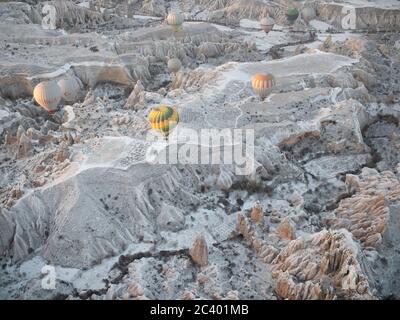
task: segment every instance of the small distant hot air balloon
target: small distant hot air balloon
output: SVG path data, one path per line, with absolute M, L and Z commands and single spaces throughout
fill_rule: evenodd
M 263 99 L 267 97 L 272 91 L 272 89 L 275 85 L 275 79 L 273 75 L 268 73 L 258 73 L 253 76 L 251 81 L 254 92 L 259 95 L 261 99 Z
M 171 58 L 173 59 L 169 59 L 167 64 L 168 70 L 172 73 L 176 73 L 181 69 L 182 65 L 180 60 L 176 58 Z
M 75 77 L 69 76 L 68 77 L 60 79 L 57 83 L 61 90 L 62 95 L 65 101 L 72 102 L 75 100 L 80 90 L 80 86 L 77 79 Z
M 171 26 L 174 32 L 178 31 L 179 29 L 182 25 L 184 21 L 184 19 L 183 15 L 177 12 L 170 12 L 167 17 L 166 20 L 168 24 L 169 25 Z
M 272 30 L 275 23 L 274 19 L 269 16 L 265 17 L 260 20 L 260 26 L 263 31 L 267 33 L 268 33 Z
M 306 7 L 301 10 L 301 15 L 303 19 L 307 21 L 311 21 L 311 20 L 315 19 L 316 15 L 316 10 L 312 7 Z
M 291 23 L 293 23 L 298 18 L 299 14 L 299 10 L 297 8 L 293 7 L 288 7 L 286 14 L 287 20 Z
M 62 97 L 62 93 L 61 90 L 55 81 L 45 81 L 40 83 L 34 88 L 33 95 L 36 102 L 50 113 L 55 112 L 60 101 Z
M 175 128 L 179 121 L 179 115 L 175 107 L 171 107 L 167 105 L 158 105 L 160 106 L 153 107 L 150 111 L 148 115 L 148 119 L 152 128 L 160 131 L 167 137 L 174 128 Z

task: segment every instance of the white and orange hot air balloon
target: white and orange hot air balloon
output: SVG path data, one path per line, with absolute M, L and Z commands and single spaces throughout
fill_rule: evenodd
M 269 16 L 265 17 L 260 20 L 260 27 L 264 32 L 269 33 L 273 29 L 275 22 L 275 20 Z
M 43 81 L 34 87 L 33 95 L 36 102 L 50 113 L 52 113 L 56 111 L 59 103 L 62 97 L 62 93 L 61 90 L 55 81 Z
M 182 25 L 184 21 L 184 18 L 182 14 L 178 12 L 170 12 L 167 17 L 166 20 L 167 24 L 171 26 L 174 32 L 178 31 L 179 29 Z
M 57 83 L 61 90 L 62 95 L 65 101 L 70 102 L 74 102 L 77 97 L 80 90 L 80 86 L 77 79 L 76 78 L 72 76 L 68 76 L 59 80 Z
M 272 89 L 275 85 L 276 84 L 275 79 L 273 75 L 268 73 L 257 73 L 252 77 L 251 81 L 252 87 L 255 93 L 262 99 L 266 98 L 272 91 Z

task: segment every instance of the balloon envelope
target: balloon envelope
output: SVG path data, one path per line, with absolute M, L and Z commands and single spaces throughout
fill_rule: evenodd
M 262 99 L 268 96 L 272 91 L 272 89 L 275 85 L 275 79 L 273 75 L 268 73 L 258 73 L 253 76 L 251 81 L 254 92 L 259 95 Z
M 175 107 L 171 107 L 166 105 L 160 105 L 152 108 L 150 111 L 148 117 L 150 124 L 152 128 L 161 131 L 167 137 L 171 131 L 175 128 L 179 121 L 179 115 Z
M 168 70 L 173 73 L 177 73 L 181 68 L 182 65 L 180 60 L 176 58 L 172 58 L 174 59 L 170 59 L 167 64 Z
M 62 96 L 61 90 L 55 81 L 45 81 L 40 83 L 34 88 L 33 95 L 36 102 L 42 107 L 51 113 L 56 111 Z
M 299 10 L 297 8 L 293 7 L 290 7 L 287 9 L 286 16 L 289 22 L 293 22 L 298 18 L 299 14 Z
M 75 100 L 80 90 L 80 87 L 78 81 L 75 77 L 70 76 L 59 80 L 58 83 L 57 83 L 61 90 L 62 95 L 65 101 L 72 102 Z
M 310 21 L 316 18 L 316 10 L 312 7 L 306 7 L 301 10 L 301 12 L 302 18 L 307 21 Z
M 175 31 L 177 31 L 183 23 L 184 22 L 184 18 L 183 15 L 177 12 L 170 12 L 168 15 L 166 20 L 169 26 L 170 25 L 173 29 Z
M 273 19 L 270 17 L 265 17 L 260 20 L 260 25 L 261 29 L 267 33 L 271 31 L 272 30 L 275 23 L 274 19 Z

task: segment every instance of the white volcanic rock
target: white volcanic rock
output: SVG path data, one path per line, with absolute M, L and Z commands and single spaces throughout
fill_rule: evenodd
M 9 211 L 4 213 L 16 225 L 12 249 L 15 260 L 24 258 L 30 250 L 42 247 L 42 253 L 45 258 L 57 264 L 76 267 L 89 266 L 110 255 L 114 255 L 132 242 L 144 241 L 149 243 L 156 242 L 154 219 L 155 211 L 162 203 L 157 204 L 159 200 L 149 200 L 157 195 L 148 195 L 150 189 L 163 194 L 163 201 L 167 201 L 166 194 L 170 194 L 172 202 L 172 190 L 178 191 L 180 173 L 176 169 L 163 166 L 155 167 L 139 162 L 123 169 L 111 168 L 129 154 L 123 151 L 130 146 L 125 140 L 114 140 L 104 148 L 101 144 L 97 147 L 99 153 L 92 154 L 80 168 L 73 163 L 70 170 L 65 177 L 61 177 L 54 183 L 25 197 Z M 125 179 L 129 181 L 135 177 L 139 187 L 127 188 L 121 182 Z M 109 191 L 98 188 L 105 183 L 110 187 Z M 82 250 L 81 244 L 91 242 L 91 245 Z M 88 199 L 87 194 L 91 193 L 96 194 L 96 198 Z M 121 200 L 125 203 L 124 208 L 117 205 Z M 6 230 L 10 227 L 7 223 L 0 227 Z M 29 221 L 37 221 L 33 227 Z M 64 190 L 69 190 L 67 198 Z M 7 243 L 2 243 L 3 248 Z
M 262 222 L 263 220 L 263 210 L 260 203 L 258 202 L 256 202 L 253 206 L 250 213 L 250 218 L 255 222 Z
M 318 2 L 317 7 L 318 17 L 330 24 L 342 27 L 344 18 L 343 11 L 346 9 L 354 10 L 355 16 L 355 29 L 361 29 L 368 30 L 366 29 L 379 30 L 396 30 L 400 24 L 399 13 L 400 9 L 396 0 L 387 0 L 371 3 L 370 1 L 362 0 L 347 0 L 337 4 L 336 1 L 329 0 L 329 1 Z
M 199 235 L 196 239 L 192 245 L 189 250 L 189 255 L 190 255 L 194 262 L 200 266 L 206 266 L 208 263 L 208 249 L 206 241 L 203 235 Z
M 135 84 L 134 88 L 128 98 L 126 103 L 124 107 L 127 108 L 135 108 L 136 105 L 140 102 L 142 98 L 142 94 L 144 90 L 144 88 L 140 80 L 137 80 L 139 81 Z
M 31 139 L 24 133 L 22 133 L 20 137 L 17 138 L 17 158 L 22 158 L 28 156 L 29 152 L 32 150 L 32 146 Z
M 228 170 L 228 169 L 223 167 L 218 177 L 216 184 L 219 189 L 224 190 L 229 190 L 231 187 L 233 183 L 233 173 Z
M 85 35 L 66 35 L 57 30 L 44 30 L 34 25 L 30 27 L 23 25 L 13 28 L 11 34 L 3 31 L 9 27 L 3 23 L 0 27 L 2 31 L 2 38 L 12 43 L 17 36 L 19 43 L 25 43 L 30 49 L 29 57 L 25 58 L 24 65 L 16 64 L 17 55 L 5 56 L 6 67 L 1 71 L 0 81 L 4 84 L 1 91 L 2 96 L 20 97 L 31 94 L 31 86 L 42 80 L 56 79 L 62 76 L 70 70 L 86 85 L 93 87 L 100 82 L 113 82 L 121 84 L 130 85 L 134 79 L 141 79 L 149 77 L 146 60 L 128 55 L 118 56 L 114 49 L 107 41 L 95 34 Z M 49 56 L 53 57 L 49 65 L 48 59 Z M 35 45 L 35 43 L 42 43 L 42 45 Z M 21 52 L 22 56 L 26 54 Z
M 317 119 L 324 114 L 317 103 L 314 110 L 316 118 L 311 121 L 304 120 L 311 118 L 304 112 L 308 111 L 295 105 L 299 100 L 310 99 L 316 102 L 324 96 L 330 100 L 332 95 L 329 89 L 318 88 L 294 92 L 273 93 L 265 102 L 255 103 L 248 98 L 253 95 L 249 87 L 249 79 L 254 72 L 267 71 L 275 74 L 277 81 L 277 90 L 291 90 L 288 88 L 299 86 L 300 79 L 310 74 L 332 73 L 341 67 L 353 64 L 357 61 L 341 56 L 321 53 L 299 55 L 288 59 L 263 63 L 229 63 L 221 66 L 209 72 L 201 70 L 196 74 L 192 73 L 194 79 L 186 80 L 186 86 L 190 83 L 194 91 L 199 90 L 193 88 L 193 83 L 199 88 L 202 98 L 187 97 L 187 106 L 182 111 L 182 119 L 196 119 L 195 127 L 219 126 L 223 118 L 224 126 L 233 127 L 247 127 L 255 129 L 256 136 L 269 136 L 271 141 L 275 144 L 306 131 L 317 132 L 319 126 Z M 239 105 L 233 107 L 222 101 L 226 95 L 232 100 L 237 99 L 245 99 Z M 213 113 L 213 117 L 205 121 L 203 113 Z M 287 115 L 282 111 L 282 107 L 288 108 Z M 262 115 L 253 115 L 263 109 Z
M 376 247 L 381 243 L 383 235 L 391 218 L 391 208 L 398 206 L 400 199 L 400 192 L 399 179 L 391 172 L 384 172 L 380 174 L 374 170 L 363 169 L 361 175 L 357 180 L 356 192 L 352 197 L 342 200 L 333 214 L 326 217 L 328 225 L 336 229 L 345 228 L 351 231 L 353 236 L 361 242 L 363 246 L 370 247 Z
M 305 170 L 310 173 L 314 176 L 327 179 L 333 178 L 339 174 L 345 173 L 347 172 L 356 171 L 367 163 L 368 157 L 366 154 L 359 154 L 361 155 L 351 156 L 352 155 L 346 156 L 328 156 L 317 159 L 312 160 L 304 166 Z
M 167 57 L 172 56 L 177 57 L 185 64 L 194 58 L 204 62 L 208 59 L 220 57 L 226 55 L 231 55 L 236 59 L 241 59 L 241 53 L 245 54 L 252 49 L 249 44 L 243 44 L 233 40 L 226 34 L 220 31 L 214 26 L 204 23 L 191 23 L 186 25 L 181 31 L 174 33 L 169 26 L 160 26 L 152 28 L 139 29 L 135 34 L 129 33 L 123 33 L 117 37 L 116 49 L 119 55 L 134 51 L 144 56 L 152 56 L 154 60 L 165 61 Z
M 99 25 L 104 21 L 104 17 L 100 14 L 87 9 L 81 6 L 76 5 L 70 1 L 58 2 L 60 1 L 49 1 L 45 4 L 55 7 L 56 11 L 56 18 L 55 25 L 60 28 L 67 29 L 79 25 L 83 25 L 88 28 Z M 39 11 L 43 11 L 43 7 L 39 4 L 38 9 Z
M 295 235 L 295 231 L 289 219 L 285 218 L 278 226 L 276 229 L 277 234 L 281 237 L 285 239 L 292 240 L 296 238 Z
M 323 232 L 315 235 L 311 242 L 311 247 L 316 246 L 307 252 L 303 259 L 301 255 L 308 244 L 303 242 L 291 243 L 283 252 L 285 257 L 278 256 L 277 259 L 283 259 L 282 262 L 278 262 L 274 268 L 273 274 L 277 282 L 276 290 L 281 297 L 289 299 L 324 299 L 329 300 L 338 298 L 334 293 L 337 287 L 351 295 L 353 299 L 373 299 L 366 278 L 359 264 L 351 264 L 358 252 L 352 250 L 351 244 L 347 243 L 346 234 Z M 318 253 L 318 246 L 322 246 L 323 251 L 327 250 L 330 253 L 323 257 L 319 257 Z M 313 260 L 309 260 L 312 256 Z M 315 278 L 320 280 L 315 281 Z
M 0 95 L 6 98 L 13 98 L 31 96 L 33 92 L 33 88 L 31 83 L 27 79 L 22 76 L 17 76 L 7 75 L 0 78 Z
M 37 11 L 30 6 L 29 4 L 21 2 L 7 2 L 9 3 L 2 2 L 0 5 L 0 19 L 3 23 L 12 24 L 27 24 L 36 22 L 40 21 L 40 17 Z
M 261 233 L 244 217 L 238 214 L 238 228 L 253 249 L 266 263 L 271 264 L 272 276 L 275 280 L 275 290 L 280 297 L 287 299 L 335 299 L 339 298 L 335 292 L 339 289 L 348 297 L 350 295 L 352 299 L 373 299 L 366 272 L 356 258 L 361 254 L 360 249 L 352 239 L 350 233 L 344 230 L 334 232 L 326 230 L 316 233 L 311 236 L 300 237 L 287 243 L 283 248 L 279 249 L 273 246 L 266 244 Z
M 184 215 L 180 210 L 175 207 L 169 205 L 163 204 L 160 209 L 160 213 L 157 218 L 157 222 L 161 229 L 166 230 L 176 231 L 182 229 L 184 225 L 185 221 L 185 219 Z

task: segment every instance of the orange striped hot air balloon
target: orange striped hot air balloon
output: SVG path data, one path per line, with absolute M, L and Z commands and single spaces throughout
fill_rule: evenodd
M 175 107 L 171 107 L 167 105 L 158 105 L 160 106 L 153 107 L 150 111 L 148 115 L 148 119 L 152 128 L 160 131 L 167 137 L 174 128 L 175 128 L 179 121 L 179 115 Z
M 55 81 L 45 81 L 40 83 L 34 88 L 33 95 L 36 102 L 50 113 L 55 112 L 60 101 L 62 97 L 62 93 L 61 90 Z
M 268 73 L 258 73 L 253 76 L 251 81 L 254 92 L 259 95 L 261 99 L 263 99 L 267 97 L 272 91 L 272 89 L 275 85 L 275 79 L 273 75 Z

